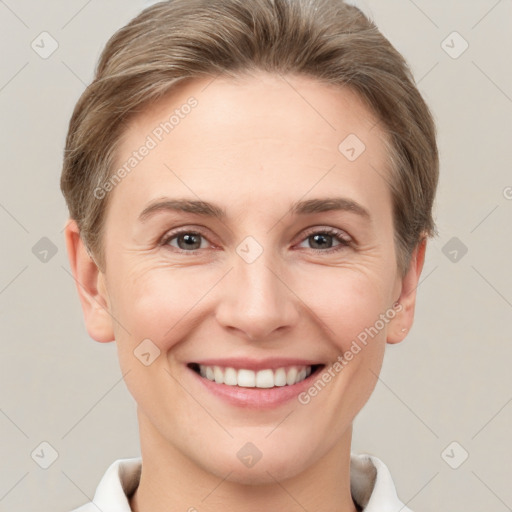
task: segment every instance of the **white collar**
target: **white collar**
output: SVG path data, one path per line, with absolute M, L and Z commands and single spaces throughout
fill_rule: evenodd
M 361 506 L 364 512 L 413 512 L 399 500 L 389 471 L 386 465 L 377 457 L 365 454 L 356 454 L 352 453 L 350 470 L 351 492 L 354 501 Z M 138 486 L 140 478 L 142 463 L 141 457 L 136 458 L 118 459 L 110 465 L 97 487 L 93 501 L 73 511 L 74 512 L 131 512 L 128 499 Z

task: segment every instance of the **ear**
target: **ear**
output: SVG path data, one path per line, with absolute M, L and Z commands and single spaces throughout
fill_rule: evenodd
M 411 329 L 413 323 L 416 299 L 416 294 L 417 288 L 424 263 L 427 239 L 423 238 L 412 253 L 408 271 L 405 276 L 401 279 L 401 293 L 397 302 L 401 305 L 401 309 L 397 311 L 396 315 L 389 324 L 387 338 L 387 342 L 391 344 L 397 343 L 403 340 Z
M 107 290 L 105 284 L 105 276 L 98 268 L 96 264 L 90 256 L 81 238 L 76 221 L 70 218 L 65 227 L 65 237 L 68 256 L 72 273 L 74 278 L 82 308 L 86 327 L 89 334 L 93 339 L 99 342 L 109 342 L 114 340 L 114 335 Z

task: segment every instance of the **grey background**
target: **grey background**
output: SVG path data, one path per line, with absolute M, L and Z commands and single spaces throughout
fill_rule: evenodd
M 378 26 L 410 63 L 420 89 L 431 106 L 438 125 L 441 156 L 441 178 L 435 212 L 440 236 L 430 242 L 418 297 L 415 325 L 404 343 L 388 347 L 380 380 L 370 401 L 355 421 L 353 451 L 376 454 L 388 465 L 402 500 L 416 512 L 441 511 L 512 510 L 512 489 L 510 485 L 512 398 L 510 323 L 512 316 L 512 275 L 510 271 L 512 202 L 512 65 L 512 2 L 508 0 L 435 1 L 419 0 L 353 1 L 373 16 Z M 0 275 L 0 458 L 0 511 L 67 511 L 91 499 L 103 473 L 114 459 L 140 455 L 134 402 L 122 381 L 114 344 L 98 344 L 88 337 L 68 263 L 62 230 L 68 214 L 58 186 L 66 127 L 74 105 L 92 76 L 99 53 L 109 36 L 151 2 L 132 0 L 46 1 L 0 0 L 0 42 L 3 50 L 0 71 L 1 160 L 0 221 L 2 240 Z M 46 30 L 60 45 L 52 55 L 44 60 L 30 45 Z M 46 440 L 59 456 L 46 470 L 39 465 L 51 462 L 51 449 L 39 446 Z M 464 44 L 455 31 L 470 45 L 456 58 Z

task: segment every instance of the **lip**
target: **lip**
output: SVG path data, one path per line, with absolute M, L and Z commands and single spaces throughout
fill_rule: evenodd
M 267 388 L 250 388 L 226 385 L 217 383 L 201 376 L 193 369 L 189 366 L 185 367 L 192 375 L 192 377 L 210 393 L 230 405 L 242 408 L 258 410 L 266 410 L 276 408 L 292 400 L 311 386 L 312 382 L 325 367 L 323 364 L 317 364 L 318 368 L 302 381 L 296 384 L 279 387 Z M 258 366 L 259 369 L 268 368 L 274 368 L 271 366 Z M 280 365 L 273 367 L 275 368 L 284 367 L 281 359 Z M 311 366 L 301 361 L 299 365 Z M 223 360 L 222 364 L 217 364 L 222 367 L 227 361 Z M 240 368 L 253 369 L 246 366 L 240 366 Z M 213 365 L 209 359 L 208 366 Z M 196 364 L 206 364 L 204 361 Z M 232 365 L 234 360 L 230 360 Z M 288 365 L 293 364 L 288 362 Z

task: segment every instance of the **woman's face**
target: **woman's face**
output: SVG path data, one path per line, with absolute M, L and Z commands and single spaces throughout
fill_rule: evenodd
M 373 390 L 380 370 L 387 336 L 407 325 L 392 305 L 403 293 L 393 240 L 392 206 L 381 127 L 353 92 L 321 84 L 309 78 L 260 74 L 235 81 L 226 78 L 190 81 L 132 120 L 118 150 L 117 169 L 126 164 L 126 176 L 110 191 L 104 235 L 106 271 L 99 275 L 108 310 L 110 325 L 127 385 L 138 405 L 140 427 L 159 451 L 174 450 L 210 473 L 243 483 L 288 478 L 313 465 L 350 436 L 352 421 Z M 214 378 L 238 379 L 239 386 L 213 382 L 196 372 L 199 364 L 204 366 L 234 367 L 226 373 L 212 368 Z M 293 381 L 301 366 L 324 365 L 300 384 L 282 386 L 284 377 Z M 254 377 L 264 387 L 254 390 Z

